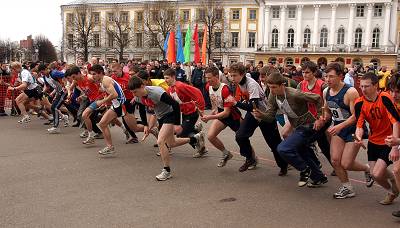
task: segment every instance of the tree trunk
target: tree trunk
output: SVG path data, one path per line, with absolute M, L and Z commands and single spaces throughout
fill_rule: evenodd
M 119 56 L 119 62 L 120 64 L 123 60 L 124 48 L 122 47 L 120 47 Z

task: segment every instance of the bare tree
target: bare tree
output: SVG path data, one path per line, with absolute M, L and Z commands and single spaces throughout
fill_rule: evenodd
M 17 54 L 17 50 L 18 48 L 16 44 L 10 40 L 9 39 L 7 40 L 0 40 L 0 63 L 14 61 Z
M 212 53 L 213 55 L 214 50 L 220 50 L 220 53 L 222 48 L 226 49 L 226 43 L 224 37 L 225 37 L 223 33 L 224 29 L 224 23 L 226 23 L 226 17 L 225 17 L 223 1 L 221 0 L 201 0 L 196 19 L 198 23 L 207 26 L 207 32 L 208 40 L 206 45 L 208 54 L 208 59 L 211 59 Z M 203 39 L 200 36 L 199 39 Z
M 156 2 L 147 3 L 145 6 L 144 28 L 147 39 L 147 46 L 152 47 L 159 48 L 165 59 L 165 52 L 163 47 L 169 31 L 175 28 L 176 22 L 176 9 L 175 11 L 176 6 L 173 2 L 167 1 L 154 1 Z
M 133 27 L 129 18 L 129 12 L 123 10 L 116 4 L 112 12 L 108 13 L 107 17 L 107 21 L 106 30 L 108 37 L 108 47 L 114 49 L 118 52 L 119 56 L 119 62 L 123 61 L 123 56 L 126 48 L 133 43 L 134 37 L 132 31 L 132 27 Z
M 83 57 L 86 62 L 88 59 L 90 48 L 94 46 L 93 41 L 93 32 L 96 22 L 99 19 L 93 13 L 93 8 L 84 2 L 80 5 L 77 5 L 74 10 L 72 16 L 71 14 L 69 18 L 67 15 L 67 28 L 71 28 L 68 35 L 73 37 L 67 37 L 67 49 L 70 51 Z
M 38 58 L 40 61 L 50 63 L 48 62 L 56 61 L 57 59 L 57 54 L 55 48 L 52 43 L 48 38 L 43 35 L 38 35 L 40 36 L 36 36 L 34 40 L 34 49 L 37 49 L 38 51 Z

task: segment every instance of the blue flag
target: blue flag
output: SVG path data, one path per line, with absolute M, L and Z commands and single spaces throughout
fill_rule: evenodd
M 164 47 L 163 47 L 165 54 L 166 57 L 167 55 L 168 48 L 169 34 L 170 34 L 168 31 L 167 36 L 164 42 Z
M 181 25 L 178 25 L 177 32 L 177 41 L 178 45 L 177 50 L 177 58 L 176 58 L 178 62 L 183 63 L 185 62 L 184 49 L 183 51 L 182 36 L 180 26 Z

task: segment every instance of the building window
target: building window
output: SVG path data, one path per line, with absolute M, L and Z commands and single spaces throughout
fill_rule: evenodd
M 153 33 L 155 34 L 151 34 L 150 47 L 155 48 L 153 47 L 157 47 L 158 39 L 157 35 L 159 34 Z
M 304 32 L 304 43 L 305 45 L 309 45 L 311 41 L 311 32 L 309 28 L 306 28 Z
M 127 12 L 121 12 L 120 19 L 121 22 L 128 22 L 129 20 L 129 13 Z
M 159 12 L 154 11 L 152 12 L 151 13 L 151 17 L 153 22 L 157 22 L 159 17 Z
M 203 9 L 199 9 L 198 12 L 199 13 L 198 18 L 200 20 L 205 20 L 206 18 L 206 11 Z
M 215 19 L 218 20 L 222 20 L 223 16 L 223 10 L 221 9 L 215 9 Z
M 323 28 L 321 29 L 320 38 L 320 47 L 327 47 L 328 33 L 328 32 L 327 28 Z
M 362 30 L 361 28 L 357 28 L 355 32 L 355 38 L 354 47 L 357 48 L 361 48 L 362 40 Z
M 100 22 L 100 13 L 93 13 L 92 15 L 94 24 L 99 24 Z
M 232 20 L 239 20 L 240 18 L 240 10 L 232 10 Z
M 222 33 L 220 32 L 215 32 L 214 35 L 214 44 L 216 48 L 221 48 L 221 44 L 222 40 L 221 37 L 222 39 Z
M 174 12 L 175 11 L 169 10 L 167 12 L 167 21 L 174 21 L 175 17 Z
M 257 33 L 253 32 L 249 32 L 248 35 L 248 48 L 254 48 L 255 46 L 255 34 Z
M 277 48 L 278 46 L 278 35 L 279 37 L 278 31 L 277 29 L 273 29 L 272 32 L 271 47 L 272 48 Z
M 108 35 L 108 47 L 112 47 L 110 48 L 114 47 L 114 37 L 113 33 L 109 32 Z
M 182 20 L 185 22 L 189 21 L 190 13 L 190 11 L 189 10 L 185 10 L 183 11 Z
M 255 9 L 251 9 L 250 11 L 249 9 L 249 20 L 256 20 L 257 16 L 256 14 L 256 10 Z
M 143 38 L 142 33 L 137 33 L 136 36 L 136 47 L 140 48 L 143 47 Z
M 343 45 L 344 43 L 345 31 L 343 27 L 342 27 L 338 29 L 337 38 L 337 44 L 339 45 Z
M 293 29 L 289 29 L 288 31 L 288 35 L 287 46 L 289 48 L 293 48 L 294 46 L 294 31 Z
M 72 24 L 73 22 L 73 14 L 72 13 L 68 13 L 66 17 L 67 18 L 67 22 L 68 24 Z
M 288 18 L 292 19 L 296 17 L 296 8 L 292 7 L 289 7 L 288 12 Z
M 185 45 L 185 40 L 187 32 L 182 31 L 182 42 L 183 48 Z
M 382 15 L 383 10 L 383 6 L 381 5 L 375 5 L 374 8 L 374 17 L 381 17 Z
M 237 48 L 239 45 L 239 33 L 237 32 L 231 32 L 231 40 L 232 38 L 231 43 L 231 47 L 233 47 Z
M 136 18 L 138 22 L 142 22 L 143 20 L 143 12 L 138 12 L 137 11 Z
M 114 14 L 112 13 L 107 13 L 107 21 L 109 22 L 113 22 L 114 20 Z
M 356 9 L 356 17 L 364 17 L 364 13 L 365 7 L 364 5 L 358 5 Z
M 93 34 L 93 43 L 94 47 L 100 47 L 100 34 Z
M 279 18 L 280 14 L 280 9 L 277 7 L 273 7 L 272 10 L 272 18 Z
M 68 34 L 68 48 L 73 48 L 74 46 L 74 38 L 73 34 Z
M 373 31 L 372 38 L 372 48 L 379 48 L 379 46 L 380 32 L 379 28 L 375 28 Z

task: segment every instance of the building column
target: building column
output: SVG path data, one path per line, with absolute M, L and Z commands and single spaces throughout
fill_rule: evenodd
M 248 9 L 247 7 L 243 7 L 241 10 L 240 24 L 239 47 L 241 49 L 246 49 L 248 48 L 248 44 L 247 23 L 247 13 Z
M 296 34 L 296 39 L 295 43 L 296 47 L 296 52 L 299 52 L 301 49 L 302 45 L 302 41 L 301 36 L 303 31 L 302 22 L 302 15 L 303 5 L 297 5 L 297 20 L 296 29 L 297 27 Z
M 284 46 L 285 42 L 285 36 L 283 35 L 287 34 L 285 32 L 286 14 L 287 5 L 283 5 L 281 6 L 280 7 L 280 26 L 279 41 L 280 51 L 283 51 Z
M 383 45 L 385 49 L 385 52 L 389 51 L 388 50 L 389 37 L 390 19 L 391 9 L 392 3 L 385 3 L 385 13 L 384 30 L 384 36 Z
M 347 38 L 347 42 L 346 44 L 348 48 L 348 52 L 352 51 L 351 50 L 352 43 L 353 39 L 354 29 L 354 11 L 356 4 L 349 4 L 349 25 L 347 34 L 348 34 Z
M 368 52 L 371 45 L 371 33 L 372 15 L 374 3 L 368 3 L 367 6 L 367 19 L 365 40 L 364 45 L 366 48 L 366 52 Z
M 267 50 L 269 46 L 269 38 L 271 33 L 270 28 L 270 11 L 271 7 L 270 5 L 266 5 L 265 7 L 264 24 L 264 33 L 265 33 L 263 41 L 263 51 Z M 264 12 L 263 13 L 264 15 Z
M 318 42 L 319 22 L 319 14 L 320 6 L 322 5 L 314 5 L 314 16 L 313 31 L 312 44 L 313 48 L 313 52 L 315 52 L 316 51 L 316 47 Z
M 264 37 L 266 32 L 265 33 L 265 28 L 264 24 L 265 20 L 264 21 L 265 12 L 264 14 L 265 8 L 265 3 L 261 3 L 258 13 L 258 21 L 257 36 L 256 51 L 258 51 L 258 48 L 263 46 Z
M 329 41 L 330 51 L 333 51 L 335 34 L 336 30 L 335 28 L 336 24 L 336 12 L 338 5 L 339 4 L 331 4 L 331 21 L 329 35 Z

